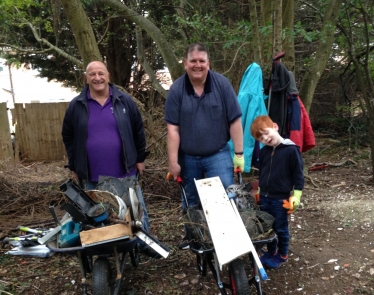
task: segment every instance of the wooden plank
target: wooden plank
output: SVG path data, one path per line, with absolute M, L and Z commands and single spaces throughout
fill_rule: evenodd
M 213 177 L 194 181 L 195 182 L 197 189 L 213 242 L 220 268 L 222 271 L 222 266 L 251 251 L 250 245 L 251 241 L 242 219 L 235 212 L 219 177 Z
M 123 238 L 130 238 L 131 230 L 130 225 L 120 224 L 115 224 L 117 225 L 112 225 L 98 228 L 80 232 L 80 237 L 82 246 L 88 246 L 92 244 L 98 244 L 98 242 L 108 242 L 116 240 Z

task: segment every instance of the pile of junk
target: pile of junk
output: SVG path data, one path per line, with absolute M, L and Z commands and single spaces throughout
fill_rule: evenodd
M 139 263 L 139 245 L 144 244 L 155 251 L 159 257 L 167 258 L 169 254 L 169 249 L 154 237 L 143 229 L 142 220 L 143 209 L 137 195 L 138 187 L 138 180 L 131 178 L 118 179 L 111 177 L 101 177 L 95 190 L 84 190 L 70 178 L 61 185 L 60 189 L 66 197 L 67 202 L 62 205 L 61 209 L 67 212 L 59 221 L 53 205 L 49 208 L 57 227 L 46 229 L 38 228 L 34 229 L 22 226 L 16 228 L 24 234 L 18 237 L 5 237 L 1 243 L 9 243 L 15 247 L 5 254 L 41 257 L 48 257 L 54 253 L 63 253 L 76 254 L 79 261 L 82 278 L 82 294 L 87 294 L 88 287 L 92 286 L 92 295 L 115 295 L 119 293 L 122 280 L 124 276 L 126 257 L 130 257 L 131 263 L 135 268 Z M 112 276 L 111 260 L 115 262 L 116 275 Z M 86 278 L 88 273 L 92 274 L 91 279 Z

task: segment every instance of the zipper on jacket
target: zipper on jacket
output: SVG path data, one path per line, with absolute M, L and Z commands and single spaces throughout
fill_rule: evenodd
M 271 154 L 271 158 L 270 163 L 269 172 L 267 180 L 267 187 L 269 187 L 269 180 L 272 168 L 272 162 L 276 147 L 274 147 L 272 152 Z M 268 191 L 267 194 L 264 196 L 267 197 L 268 195 Z
M 87 147 L 87 139 L 88 129 L 88 125 L 89 111 L 87 103 L 83 103 L 86 109 L 87 113 L 87 117 L 86 117 L 87 119 L 86 124 L 87 128 L 85 136 L 86 136 L 85 141 L 84 141 L 86 146 L 85 151 L 86 149 L 86 156 L 85 154 L 86 160 L 86 179 L 90 178 L 89 177 L 88 164 Z
M 116 100 L 120 98 L 118 98 L 113 96 L 113 94 L 112 93 L 113 98 L 114 98 L 112 102 L 113 106 L 113 111 L 117 127 L 120 135 L 122 147 L 123 148 L 124 164 L 126 172 L 126 173 L 130 172 L 128 170 L 127 160 L 126 151 L 124 143 L 124 139 L 123 139 L 121 134 L 120 127 L 118 125 L 118 121 L 116 117 L 115 106 L 116 102 L 117 104 Z

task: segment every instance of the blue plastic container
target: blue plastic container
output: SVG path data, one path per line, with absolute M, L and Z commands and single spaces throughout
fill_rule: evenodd
M 94 221 L 98 223 L 105 221 L 109 216 L 109 213 L 107 209 L 106 211 L 101 214 L 97 216 L 93 217 Z
M 87 215 L 93 219 L 96 223 L 99 223 L 105 221 L 109 216 L 108 207 L 109 209 L 109 204 L 107 203 L 99 203 L 101 204 L 97 204 L 90 208 L 90 209 L 87 213 Z

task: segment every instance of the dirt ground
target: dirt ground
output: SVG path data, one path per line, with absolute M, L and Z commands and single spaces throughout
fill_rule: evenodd
M 325 137 L 317 137 L 317 147 L 304 154 L 306 177 L 306 184 L 303 194 L 301 207 L 290 219 L 291 240 L 289 261 L 279 269 L 266 271 L 270 280 L 262 281 L 263 294 L 270 295 L 296 294 L 317 295 L 369 294 L 374 295 L 374 239 L 373 230 L 374 210 L 372 169 L 369 149 L 364 147 L 351 150 L 345 140 L 336 141 Z M 147 167 L 148 171 L 142 179 L 144 194 L 150 216 L 152 234 L 171 249 L 171 255 L 166 259 L 153 260 L 141 255 L 141 263 L 135 269 L 128 260 L 120 294 L 132 295 L 149 294 L 198 294 L 215 295 L 220 293 L 210 271 L 205 277 L 200 276 L 196 266 L 195 257 L 191 251 L 178 250 L 177 245 L 183 235 L 183 227 L 178 189 L 175 183 L 165 182 L 166 167 Z M 48 205 L 53 204 L 58 208 L 62 201 L 62 195 L 58 188 L 68 177 L 62 163 L 44 163 L 20 164 L 11 168 L 3 162 L 0 166 L 0 199 L 2 203 L 0 211 L 0 239 L 15 233 L 11 230 L 20 225 L 34 227 L 54 225 L 48 210 Z M 9 245 L 5 244 L 0 251 L 0 294 L 24 294 L 63 295 L 82 294 L 80 282 L 81 276 L 78 261 L 74 255 L 56 254 L 48 258 L 40 258 L 8 255 Z M 324 163 L 328 166 L 318 170 L 308 171 L 315 163 Z M 245 180 L 253 180 L 256 176 L 244 175 Z M 59 210 L 57 215 L 62 216 L 64 212 Z M 250 268 L 246 274 L 250 277 Z

